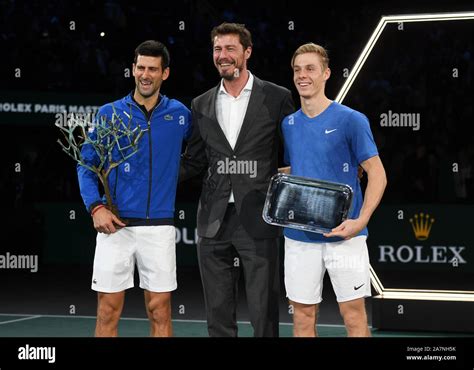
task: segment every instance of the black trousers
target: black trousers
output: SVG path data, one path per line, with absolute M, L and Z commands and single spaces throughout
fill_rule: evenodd
M 240 222 L 233 204 L 229 204 L 221 227 L 215 238 L 199 238 L 198 245 L 198 258 L 205 299 L 208 328 L 209 336 L 214 337 L 236 337 L 238 332 L 236 318 L 236 312 L 238 300 L 238 283 L 241 265 L 244 276 L 246 293 L 251 323 L 253 327 L 255 337 L 279 337 L 279 247 L 277 238 L 267 239 L 254 239 L 245 231 Z

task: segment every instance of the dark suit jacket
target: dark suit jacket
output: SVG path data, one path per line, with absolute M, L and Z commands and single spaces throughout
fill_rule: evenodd
M 261 80 L 254 76 L 254 81 L 246 113 L 234 150 L 230 146 L 216 118 L 216 100 L 220 84 L 196 98 L 192 102 L 193 133 L 181 161 L 180 180 L 185 180 L 206 170 L 198 208 L 197 227 L 199 236 L 211 238 L 216 235 L 221 225 L 227 207 L 231 189 L 234 195 L 236 209 L 243 227 L 253 238 L 271 238 L 280 236 L 280 228 L 266 224 L 262 217 L 263 206 L 270 179 L 278 170 L 278 152 L 282 142 L 280 124 L 284 117 L 294 112 L 294 104 L 289 90 L 269 82 Z M 256 163 L 256 173 L 234 173 L 232 162 L 237 170 Z

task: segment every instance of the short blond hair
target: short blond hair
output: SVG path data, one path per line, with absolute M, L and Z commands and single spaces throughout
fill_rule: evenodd
M 307 43 L 303 45 L 297 48 L 297 49 L 294 53 L 291 62 L 291 66 L 293 69 L 294 65 L 295 58 L 299 55 L 307 53 L 315 53 L 320 56 L 321 61 L 324 71 L 329 65 L 329 61 L 328 54 L 327 50 L 323 47 L 314 43 Z

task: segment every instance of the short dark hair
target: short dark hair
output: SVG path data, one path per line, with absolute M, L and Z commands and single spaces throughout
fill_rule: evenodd
M 135 49 L 135 53 L 134 62 L 136 65 L 138 56 L 139 55 L 157 57 L 161 57 L 162 65 L 163 70 L 169 67 L 170 61 L 170 56 L 168 50 L 164 44 L 158 41 L 152 40 L 148 40 L 143 42 Z
M 246 28 L 244 24 L 230 23 L 224 22 L 218 26 L 214 27 L 211 32 L 211 42 L 214 46 L 214 40 L 217 35 L 238 34 L 240 41 L 245 51 L 248 47 L 252 47 L 252 37 L 250 31 Z

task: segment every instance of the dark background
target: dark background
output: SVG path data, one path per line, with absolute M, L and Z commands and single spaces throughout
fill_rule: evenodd
M 219 79 L 212 62 L 210 30 L 223 21 L 243 23 L 252 31 L 254 46 L 249 68 L 255 75 L 292 89 L 298 108 L 299 102 L 292 80 L 290 60 L 295 49 L 305 42 L 315 42 L 329 49 L 332 75 L 326 86 L 327 96 L 333 100 L 346 79 L 345 69 L 350 70 L 382 15 L 474 10 L 473 3 L 429 1 L 360 2 L 348 4 L 337 2 L 302 4 L 292 1 L 225 2 L 193 1 L 158 2 L 88 1 L 0 1 L 0 101 L 7 102 L 43 98 L 52 102 L 67 100 L 83 104 L 101 105 L 125 95 L 134 88 L 133 77 L 124 78 L 124 68 L 131 68 L 135 46 L 147 39 L 158 39 L 167 45 L 171 54 L 171 75 L 162 88 L 162 93 L 190 105 L 191 99 L 217 84 Z M 474 25 L 472 21 L 405 23 L 402 31 L 397 24 L 388 25 L 343 103 L 368 115 L 389 182 L 382 204 L 374 216 L 369 241 L 371 260 L 386 287 L 473 289 L 474 256 L 471 218 L 474 200 L 473 169 L 474 158 L 473 131 Z M 33 274 L 22 271 L 0 271 L 12 300 L 23 300 L 21 290 L 35 281 L 52 289 L 62 277 L 74 280 L 74 271 L 85 276 L 76 289 L 87 291 L 94 249 L 94 231 L 79 194 L 74 162 L 55 143 L 60 134 L 54 124 L 54 117 L 18 116 L 0 112 L 0 127 L 2 131 L 0 182 L 2 233 L 0 251 L 18 254 L 39 254 L 41 272 Z M 396 248 L 403 245 L 423 247 L 423 260 L 432 255 L 432 246 L 463 246 L 466 263 L 455 269 L 448 263 L 380 262 L 379 246 L 388 244 Z M 198 178 L 179 185 L 176 210 L 186 209 L 186 220 L 177 220 L 177 227 L 188 227 L 189 239 L 193 239 L 194 214 L 200 188 Z M 421 114 L 421 129 L 380 127 L 380 114 L 388 111 Z M 198 281 L 194 244 L 179 243 L 177 252 L 183 280 Z M 430 211 L 436 219 L 430 238 L 424 242 L 415 239 L 408 220 L 416 213 Z M 4 301 L 0 311 L 17 309 L 14 303 Z M 15 68 L 21 68 L 21 78 L 15 78 Z M 453 68 L 458 69 L 459 77 L 453 77 Z M 21 164 L 21 172 L 14 171 L 17 163 Z M 70 210 L 75 211 L 75 220 L 70 218 Z M 289 22 L 294 22 L 294 30 L 289 29 Z M 453 173 L 453 164 L 457 164 L 458 171 Z M 75 31 L 69 28 L 74 21 Z
M 134 48 L 145 39 L 159 39 L 169 46 L 171 57 L 171 78 L 163 84 L 162 92 L 189 105 L 191 99 L 215 85 L 219 80 L 211 59 L 210 29 L 224 20 L 245 23 L 253 33 L 254 49 L 248 68 L 258 76 L 289 88 L 295 92 L 289 62 L 294 51 L 302 43 L 312 41 L 325 46 L 330 52 L 332 75 L 326 87 L 328 97 L 334 98 L 345 80 L 344 69 L 350 70 L 381 16 L 416 12 L 470 10 L 468 5 L 444 4 L 420 1 L 409 6 L 399 2 L 395 5 L 363 1 L 356 5 L 320 4 L 305 10 L 286 1 L 249 3 L 233 1 L 220 3 L 190 1 L 129 4 L 123 1 L 84 1 L 78 2 L 44 1 L 5 1 L 1 4 L 0 41 L 4 56 L 0 59 L 0 89 L 5 95 L 31 93 L 83 94 L 82 99 L 101 94 L 94 102 L 99 105 L 125 95 L 133 88 L 133 77 L 124 77 L 125 68 L 131 68 Z M 384 201 L 392 203 L 411 202 L 473 202 L 472 174 L 465 180 L 467 184 L 450 184 L 450 175 L 440 174 L 440 161 L 458 162 L 464 167 L 473 161 L 473 150 L 468 147 L 474 132 L 469 122 L 472 118 L 473 44 L 470 21 L 405 24 L 403 31 L 397 31 L 396 24 L 388 25 L 346 99 L 346 104 L 365 113 L 370 119 L 390 180 Z M 9 204 L 17 195 L 11 193 L 11 164 L 21 162 L 33 169 L 22 175 L 31 177 L 20 181 L 23 200 L 48 201 L 79 201 L 75 174 L 67 157 L 59 155 L 59 148 L 51 144 L 57 137 L 54 126 L 45 124 L 35 128 L 35 122 L 25 122 L 20 132 L 2 119 L 5 140 L 1 157 L 7 165 L 2 168 L 2 189 L 7 191 L 4 198 Z M 388 110 L 422 113 L 424 124 L 419 132 L 379 127 L 379 114 Z M 451 68 L 459 68 L 460 78 L 451 77 Z M 15 78 L 15 68 L 21 68 L 21 78 Z M 70 31 L 70 22 L 75 22 L 75 31 Z M 180 22 L 184 22 L 185 30 L 179 30 Z M 294 22 L 294 30 L 289 30 L 289 22 Z M 180 199 L 190 193 L 182 191 Z M 461 136 L 458 131 L 462 126 L 464 131 Z

